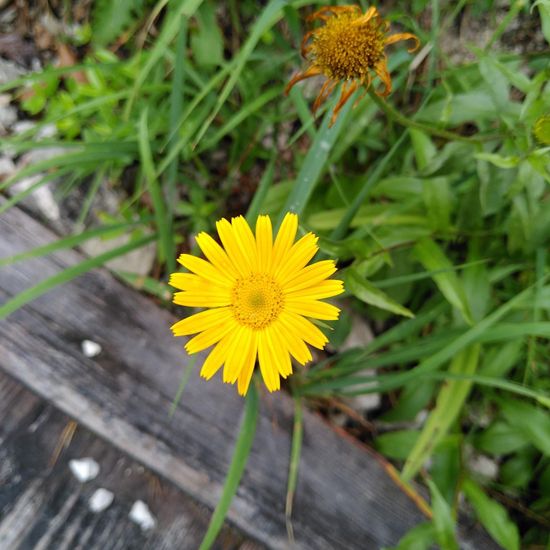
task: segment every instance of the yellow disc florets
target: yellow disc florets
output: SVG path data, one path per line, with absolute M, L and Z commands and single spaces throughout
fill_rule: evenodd
M 360 79 L 369 73 L 382 58 L 384 53 L 385 36 L 380 27 L 380 20 L 376 17 L 364 22 L 362 14 L 350 13 L 346 13 L 329 18 L 324 26 L 316 30 L 311 48 L 312 57 L 325 75 L 333 79 L 340 80 Z
M 284 306 L 284 296 L 280 285 L 269 275 L 256 273 L 244 278 L 238 279 L 232 290 L 232 309 L 234 317 L 239 324 L 256 330 L 260 330 L 267 327 L 277 318 Z

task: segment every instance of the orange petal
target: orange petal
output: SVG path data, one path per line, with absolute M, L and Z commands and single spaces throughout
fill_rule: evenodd
M 400 34 L 395 34 L 388 37 L 385 42 L 385 45 L 389 45 L 403 40 L 414 40 L 414 45 L 409 48 L 407 52 L 414 52 L 420 46 L 420 42 L 417 36 L 411 33 L 398 33 Z
M 297 73 L 290 81 L 287 85 L 284 92 L 286 96 L 295 84 L 305 79 L 312 77 L 317 76 L 321 74 L 320 68 L 315 65 L 313 65 L 306 70 L 307 71 Z

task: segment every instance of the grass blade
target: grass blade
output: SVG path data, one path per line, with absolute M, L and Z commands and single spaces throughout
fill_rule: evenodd
M 6 317 L 24 305 L 44 294 L 50 290 L 75 278 L 91 270 L 104 264 L 110 260 L 146 245 L 156 239 L 156 235 L 151 235 L 146 237 L 133 241 L 109 251 L 96 257 L 87 259 L 80 263 L 70 267 L 57 274 L 18 294 L 4 304 L 0 308 L 0 319 Z
M 293 500 L 296 488 L 298 475 L 298 469 L 300 460 L 303 437 L 303 400 L 299 397 L 294 398 L 295 408 L 293 434 L 291 446 L 291 450 L 287 488 L 285 511 L 285 519 L 287 532 L 290 546 L 293 546 L 295 542 L 292 521 L 292 516 Z
M 211 548 L 221 528 L 239 484 L 247 462 L 252 445 L 256 428 L 258 413 L 258 406 L 259 400 L 256 385 L 252 383 L 246 397 L 244 415 L 243 420 L 235 447 L 231 463 L 225 481 L 222 493 L 212 516 L 206 533 L 198 550 L 207 550 Z
M 442 387 L 438 395 L 435 408 L 431 412 L 416 443 L 405 462 L 402 475 L 405 480 L 410 480 L 415 476 L 452 425 L 459 414 L 470 391 L 472 380 L 452 380 Z M 466 375 L 473 375 L 477 368 L 481 346 L 477 344 L 467 348 L 455 357 L 450 367 L 450 373 L 456 373 Z
M 159 258 L 161 262 L 166 260 L 169 271 L 175 271 L 175 244 L 173 240 L 172 225 L 166 211 L 165 201 L 158 181 L 155 175 L 152 155 L 149 143 L 149 135 L 147 119 L 149 110 L 145 109 L 140 116 L 139 127 L 139 143 L 141 162 L 150 195 L 152 199 L 159 239 Z

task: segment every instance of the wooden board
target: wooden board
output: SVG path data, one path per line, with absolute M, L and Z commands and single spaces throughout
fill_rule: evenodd
M 196 504 L 181 492 L 85 429 L 78 426 L 70 439 L 62 436 L 71 423 L 69 417 L 8 378 L 0 374 L 0 511 L 0 549 L 110 550 L 131 548 L 165 550 L 198 548 L 209 519 L 209 510 Z M 242 549 L 257 550 L 261 547 L 225 527 L 216 544 L 218 550 Z M 98 475 L 92 480 L 81 482 L 70 472 L 69 461 L 92 457 L 100 467 Z M 128 516 L 136 500 L 146 503 L 157 525 L 144 530 Z M 103 511 L 91 511 L 89 503 L 96 490 L 102 488 L 114 494 L 113 502 Z
M 176 319 L 145 297 L 119 283 L 106 270 L 95 270 L 36 300 L 0 322 L 0 368 L 40 396 L 206 506 L 213 508 L 219 497 L 236 438 L 244 404 L 233 387 L 201 380 L 196 370 L 191 377 L 175 416 L 167 416 L 187 360 L 181 340 L 173 338 L 168 328 Z M 318 415 L 304 414 L 304 440 L 293 518 L 297 549 L 378 548 L 395 544 L 410 528 L 426 519 L 411 499 L 389 478 L 379 463 L 357 443 L 334 432 Z M 288 547 L 284 513 L 293 409 L 291 399 L 282 392 L 262 395 L 261 415 L 249 463 L 229 514 L 229 520 L 248 536 L 274 549 Z M 0 300 L 5 300 L 41 280 L 83 260 L 75 251 L 65 251 L 14 265 L 0 272 Z M 0 258 L 53 241 L 54 234 L 14 207 L 0 217 Z M 463 548 L 495 547 L 483 533 L 461 529 Z M 83 356 L 80 343 L 86 338 L 101 344 L 103 352 L 93 360 Z

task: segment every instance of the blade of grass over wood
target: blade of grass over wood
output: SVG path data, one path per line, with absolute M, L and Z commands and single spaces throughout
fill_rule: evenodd
M 150 72 L 165 55 L 170 44 L 178 34 L 181 24 L 182 18 L 191 18 L 201 4 L 203 0 L 181 0 L 174 8 L 170 16 L 163 27 L 160 35 L 156 41 L 154 46 L 150 52 L 147 53 L 148 57 L 146 62 L 136 78 L 132 93 L 125 107 L 124 118 L 128 119 L 140 89 L 146 80 Z
M 437 445 L 447 433 L 451 426 L 458 417 L 469 393 L 472 384 L 471 380 L 452 380 L 442 387 L 438 394 L 435 407 L 431 412 L 425 424 L 415 445 L 411 451 L 405 463 L 402 474 L 405 480 L 409 480 L 413 478 L 428 459 Z M 466 375 L 471 375 L 475 373 L 479 361 L 480 345 L 476 344 L 465 349 L 456 356 L 450 366 L 449 372 Z
M 211 548 L 222 527 L 232 500 L 236 492 L 246 465 L 253 442 L 255 433 L 258 415 L 258 405 L 259 401 L 256 383 L 255 379 L 250 387 L 246 396 L 245 403 L 244 415 L 231 462 L 224 484 L 221 496 L 212 515 L 207 531 L 198 550 L 207 550 Z
M 458 309 L 467 323 L 472 326 L 473 321 L 465 292 L 461 282 L 455 272 L 455 268 L 441 249 L 434 241 L 428 238 L 424 238 L 417 243 L 414 249 L 416 256 L 422 265 L 432 273 L 432 278 L 449 303 Z
M 277 228 L 287 212 L 293 212 L 300 215 L 303 211 L 325 167 L 329 155 L 345 124 L 345 120 L 355 100 L 353 96 L 341 111 L 334 125 L 329 127 L 333 109 L 335 105 L 336 99 L 332 101 L 324 116 L 322 123 L 306 156 L 291 191 L 281 212 L 278 220 Z
M 159 239 L 159 258 L 161 262 L 166 261 L 170 272 L 175 271 L 175 244 L 173 238 L 172 225 L 167 215 L 165 201 L 158 181 L 156 177 L 149 140 L 148 121 L 148 111 L 147 108 L 141 113 L 139 124 L 139 142 L 141 163 L 149 192 L 152 200 Z
M 1 267 L 25 260 L 46 255 L 61 249 L 74 247 L 79 245 L 83 242 L 92 238 L 115 232 L 134 229 L 149 222 L 150 218 L 145 218 L 135 222 L 129 222 L 107 225 L 96 228 L 74 235 L 60 239 L 46 245 L 21 253 L 5 258 L 0 259 L 0 267 Z
M 294 402 L 295 406 L 293 431 L 287 488 L 285 512 L 286 527 L 290 546 L 293 546 L 295 542 L 292 521 L 292 515 L 293 501 L 297 483 L 303 436 L 303 402 L 301 397 L 295 397 Z
M 185 388 L 194 369 L 197 358 L 197 356 L 193 356 L 189 358 L 189 362 L 185 368 L 177 391 L 169 411 L 169 417 L 172 418 L 181 400 L 182 395 Z
M 156 239 L 156 235 L 152 235 L 130 242 L 122 246 L 118 247 L 96 257 L 85 260 L 78 264 L 70 267 L 59 273 L 16 295 L 0 307 L 0 319 L 5 317 L 12 313 L 24 305 L 44 294 L 50 290 L 71 280 L 93 269 L 101 266 L 110 260 L 116 258 L 136 249 L 143 247 Z

